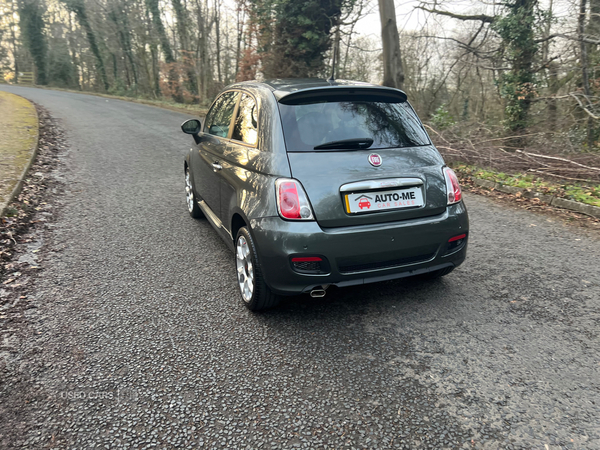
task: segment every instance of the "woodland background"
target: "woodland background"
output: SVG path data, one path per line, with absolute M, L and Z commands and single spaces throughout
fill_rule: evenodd
M 600 0 L 476 0 L 466 3 L 456 0 L 436 0 L 394 5 L 393 0 L 49 0 L 0 0 L 0 82 L 19 83 L 19 74 L 33 71 L 36 85 L 105 93 L 128 97 L 154 99 L 207 107 L 222 87 L 239 80 L 293 77 L 330 77 L 334 52 L 337 48 L 336 78 L 360 80 L 402 88 L 426 124 L 434 141 L 447 159 L 496 171 L 521 172 L 560 182 L 600 182 Z M 357 25 L 373 9 L 379 12 L 381 21 L 370 35 L 359 34 Z

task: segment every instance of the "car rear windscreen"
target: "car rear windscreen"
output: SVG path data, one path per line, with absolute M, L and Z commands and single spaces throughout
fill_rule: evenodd
M 406 147 L 429 145 L 430 141 L 413 109 L 407 102 L 388 102 L 354 100 L 350 101 L 316 101 L 299 104 L 279 104 L 286 144 L 288 152 L 315 151 L 315 147 L 342 140 L 374 140 L 368 149 L 376 149 Z M 343 145 L 338 150 L 345 150 Z

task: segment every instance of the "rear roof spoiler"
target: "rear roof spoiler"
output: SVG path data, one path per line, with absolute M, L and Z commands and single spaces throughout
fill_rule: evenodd
M 407 102 L 407 96 L 403 91 L 396 89 L 387 87 L 357 86 L 328 86 L 305 89 L 294 92 L 278 91 L 273 92 L 278 102 L 284 104 L 297 104 L 308 103 L 316 99 L 330 101 L 349 101 L 354 100 L 369 101 L 392 102 Z

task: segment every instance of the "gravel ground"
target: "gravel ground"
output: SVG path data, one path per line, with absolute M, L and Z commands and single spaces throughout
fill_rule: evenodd
M 40 103 L 62 122 L 69 145 L 55 176 L 63 185 L 50 199 L 56 210 L 46 228 L 32 231 L 31 242 L 21 246 L 22 257 L 43 268 L 30 281 L 26 297 L 21 326 L 4 333 L 0 348 L 0 400 L 0 448 L 197 448 L 234 449 L 351 448 L 600 449 L 600 354 L 598 330 L 600 315 L 600 239 L 597 234 L 478 196 L 466 196 L 471 219 L 470 249 L 466 263 L 444 279 L 431 282 L 404 280 L 347 289 L 330 289 L 325 299 L 290 298 L 276 309 L 259 315 L 246 311 L 236 293 L 233 257 L 206 221 L 190 219 L 184 205 L 182 159 L 191 141 L 177 129 L 187 115 L 81 94 L 1 87 Z M 0 294 L 11 297 L 8 286 Z

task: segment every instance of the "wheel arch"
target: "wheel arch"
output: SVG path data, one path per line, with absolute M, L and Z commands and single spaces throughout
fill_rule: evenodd
M 241 211 L 235 211 L 232 216 L 230 227 L 232 237 L 234 242 L 236 238 L 238 231 L 243 227 L 247 227 L 250 233 L 253 233 L 249 225 L 249 221 Z

